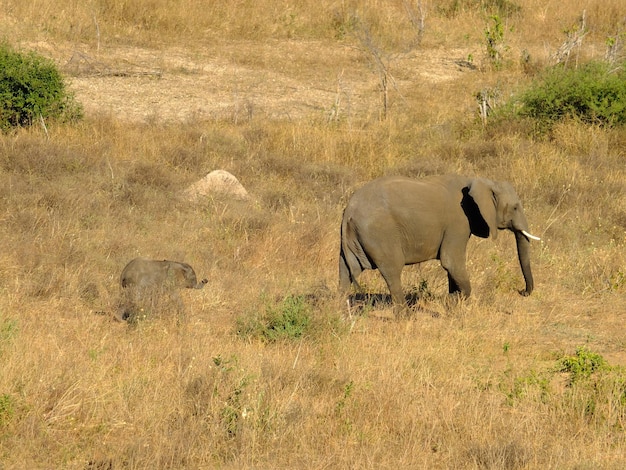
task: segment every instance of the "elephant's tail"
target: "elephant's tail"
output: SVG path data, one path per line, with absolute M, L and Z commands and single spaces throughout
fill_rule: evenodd
M 374 269 L 374 267 L 364 250 L 359 240 L 357 230 L 353 219 L 344 212 L 341 229 L 341 244 L 339 266 L 340 287 L 346 291 L 352 283 L 357 284 L 357 278 L 364 269 Z

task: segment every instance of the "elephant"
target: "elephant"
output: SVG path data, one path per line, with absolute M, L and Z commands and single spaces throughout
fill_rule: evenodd
M 164 294 L 169 294 L 173 298 L 178 309 L 183 310 L 181 298 L 174 291 L 179 288 L 201 289 L 207 284 L 208 280 L 204 279 L 198 282 L 194 269 L 188 264 L 175 261 L 135 258 L 128 263 L 123 270 L 120 277 L 120 285 L 123 291 L 121 304 L 115 316 L 117 320 L 128 321 L 135 321 L 137 312 L 141 306 L 151 305 L 153 310 L 163 304 L 161 300 Z
M 123 270 L 120 279 L 121 288 L 134 287 L 143 288 L 164 286 L 173 287 L 179 287 L 199 289 L 203 288 L 208 281 L 206 278 L 198 283 L 195 271 L 189 264 L 174 261 L 164 260 L 154 260 L 142 258 L 135 258 L 128 263 Z
M 378 269 L 388 286 L 394 306 L 407 306 L 401 283 L 402 267 L 438 258 L 448 275 L 449 293 L 468 298 L 472 291 L 466 267 L 466 246 L 471 235 L 495 239 L 499 230 L 508 229 L 515 234 L 519 261 L 526 286 L 520 293 L 526 297 L 532 293 L 534 285 L 530 261 L 530 240 L 541 240 L 530 233 L 521 202 L 510 183 L 456 175 L 439 175 L 416 179 L 400 176 L 387 176 L 370 181 L 351 195 L 343 214 L 341 228 L 341 242 L 339 262 L 339 290 L 346 295 L 353 283 L 358 287 L 357 277 L 366 269 Z

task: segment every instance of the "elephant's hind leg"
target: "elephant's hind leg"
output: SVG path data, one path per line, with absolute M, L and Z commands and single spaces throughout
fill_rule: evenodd
M 351 283 L 351 275 L 344 256 L 342 251 L 339 258 L 339 289 L 342 294 L 347 292 L 349 290 Z
M 343 294 L 347 294 L 352 284 L 354 284 L 358 291 L 360 287 L 357 281 L 358 278 L 363 271 L 363 268 L 356 258 L 354 254 L 345 252 L 341 249 L 339 260 L 339 291 Z
M 378 268 L 386 282 L 392 298 L 394 305 L 399 306 L 407 305 L 402 287 L 401 276 L 403 265 L 402 263 L 398 264 L 384 264 Z
M 364 246 L 366 252 L 370 254 L 372 262 L 372 267 L 377 268 L 386 282 L 395 307 L 407 305 L 404 295 L 401 282 L 401 274 L 405 264 L 405 259 L 401 241 L 393 237 L 389 237 L 383 233 L 377 233 L 377 238 L 368 239 L 369 246 Z

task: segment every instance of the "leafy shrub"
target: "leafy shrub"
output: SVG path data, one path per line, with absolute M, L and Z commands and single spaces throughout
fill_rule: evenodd
M 62 78 L 52 61 L 42 57 L 33 52 L 27 53 L 21 53 L 14 50 L 6 43 L 0 43 L 0 129 L 7 130 L 14 127 L 31 125 L 36 118 L 51 118 L 63 121 L 69 121 L 80 118 L 82 111 L 80 106 L 66 89 Z
M 311 322 L 311 308 L 304 296 L 289 295 L 277 304 L 266 302 L 265 311 L 260 315 L 254 315 L 239 318 L 237 324 L 237 331 L 240 336 L 247 337 L 257 337 L 268 342 L 274 342 L 285 339 L 294 339 L 299 338 L 304 335 Z
M 610 366 L 602 356 L 589 350 L 587 347 L 582 346 L 576 348 L 575 355 L 563 357 L 559 362 L 558 367 L 558 372 L 566 372 L 570 374 L 570 383 L 574 383 L 583 379 L 589 378 L 593 373 L 597 371 L 610 369 Z
M 626 73 L 622 71 L 613 71 L 606 63 L 592 62 L 577 69 L 569 69 L 559 66 L 550 69 L 526 90 L 517 100 L 517 114 L 522 117 L 534 118 L 545 129 L 561 119 L 570 118 L 578 119 L 586 123 L 611 126 L 626 123 Z
M 491 15 L 492 25 L 488 26 L 484 31 L 486 43 L 486 48 L 487 56 L 490 62 L 496 69 L 500 69 L 502 67 L 503 53 L 507 48 L 504 42 L 504 26 L 501 19 L 498 15 Z

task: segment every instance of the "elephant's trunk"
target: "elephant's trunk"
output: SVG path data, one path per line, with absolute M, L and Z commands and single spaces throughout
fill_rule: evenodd
M 525 280 L 526 286 L 525 290 L 519 292 L 523 295 L 526 296 L 530 295 L 534 288 L 534 283 L 530 263 L 530 240 L 521 232 L 515 231 L 519 262 Z

